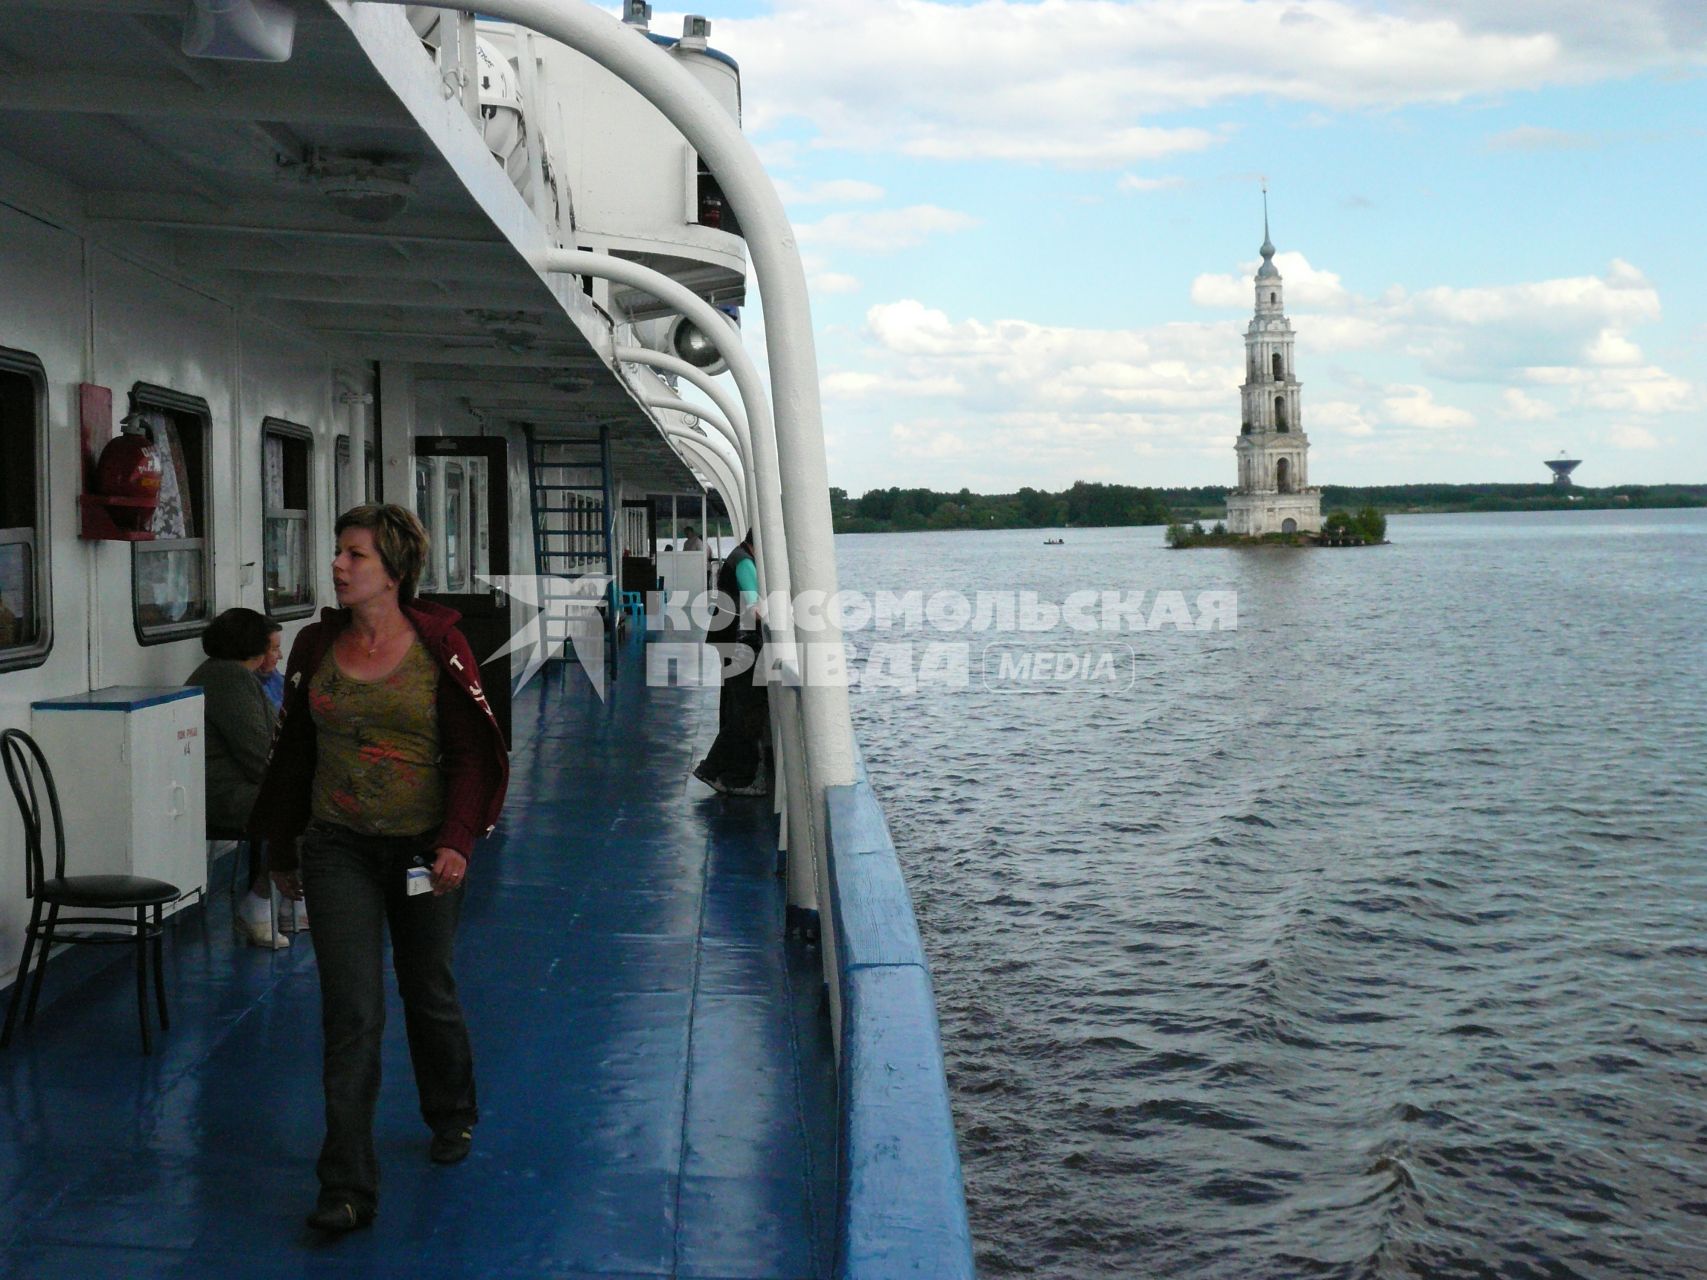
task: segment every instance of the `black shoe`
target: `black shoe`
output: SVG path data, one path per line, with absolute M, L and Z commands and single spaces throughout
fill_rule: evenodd
M 320 1205 L 306 1218 L 306 1226 L 328 1234 L 344 1234 L 372 1225 L 376 1211 L 370 1207 L 360 1207 L 348 1201 L 338 1201 Z
M 694 767 L 691 775 L 717 792 L 725 794 L 729 793 L 729 787 L 719 778 L 712 775 L 703 762 Z
M 436 1164 L 447 1165 L 457 1163 L 466 1158 L 470 1151 L 472 1143 L 472 1128 L 462 1128 L 443 1131 L 434 1135 L 429 1148 L 429 1158 Z

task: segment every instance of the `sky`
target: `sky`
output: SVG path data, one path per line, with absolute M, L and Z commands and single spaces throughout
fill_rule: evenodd
M 1547 481 L 1546 458 L 1576 456 L 1581 485 L 1707 481 L 1707 1 L 1684 0 L 705 0 L 714 45 L 741 64 L 745 130 L 778 185 L 796 229 L 812 288 L 831 483 L 854 493 L 894 485 L 995 492 L 1095 481 L 1157 486 L 1234 483 L 1243 347 L 1263 233 L 1262 180 L 1296 348 L 1312 483 Z M 682 14 L 658 7 L 651 29 L 677 34 Z M 748 308 L 749 339 L 762 329 L 762 308 Z

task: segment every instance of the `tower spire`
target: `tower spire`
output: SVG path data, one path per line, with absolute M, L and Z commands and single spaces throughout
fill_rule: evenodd
M 1263 261 L 1256 276 L 1260 280 L 1267 280 L 1278 276 L 1278 271 L 1272 261 L 1276 250 L 1270 239 L 1269 230 L 1266 177 L 1262 181 L 1262 189 L 1264 216 L 1264 239 L 1260 251 Z

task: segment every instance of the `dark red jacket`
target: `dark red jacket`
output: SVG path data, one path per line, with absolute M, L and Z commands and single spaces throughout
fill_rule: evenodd
M 445 799 L 444 821 L 432 842 L 433 848 L 448 847 L 467 857 L 477 839 L 491 833 L 501 811 L 509 774 L 506 743 L 479 684 L 479 667 L 465 638 L 454 626 L 461 616 L 454 610 L 418 599 L 402 609 L 440 670 L 436 701 Z M 317 758 L 316 730 L 308 704 L 308 684 L 350 618 L 347 610 L 326 608 L 319 621 L 304 628 L 294 640 L 287 666 L 284 700 L 265 775 L 250 818 L 250 836 L 267 841 L 271 869 L 292 872 L 297 868 L 296 842 L 311 818 L 311 789 Z

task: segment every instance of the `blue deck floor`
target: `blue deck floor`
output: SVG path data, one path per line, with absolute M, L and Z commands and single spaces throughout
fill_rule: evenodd
M 428 1164 L 395 995 L 388 1022 L 377 1136 L 384 1185 L 374 1228 L 327 1243 L 301 1226 L 312 1201 L 320 1125 L 318 994 L 309 940 L 276 954 L 232 946 L 224 894 L 177 924 L 166 954 L 173 1024 L 144 1058 L 136 1034 L 133 971 L 124 960 L 74 980 L 76 961 L 50 966 L 42 1011 L 0 1059 L 5 1141 L 0 1146 L 0 1275 L 25 1277 L 164 1276 L 818 1277 L 827 1272 L 834 1211 L 834 1079 L 815 953 L 781 946 L 784 908 L 769 801 L 714 799 L 686 775 L 715 726 L 714 694 L 642 686 L 639 648 L 631 643 L 608 705 L 596 702 L 579 673 L 527 689 L 516 701 L 513 787 L 500 834 L 477 850 L 459 942 L 458 976 L 476 1050 L 482 1119 L 470 1159 L 450 1169 Z

